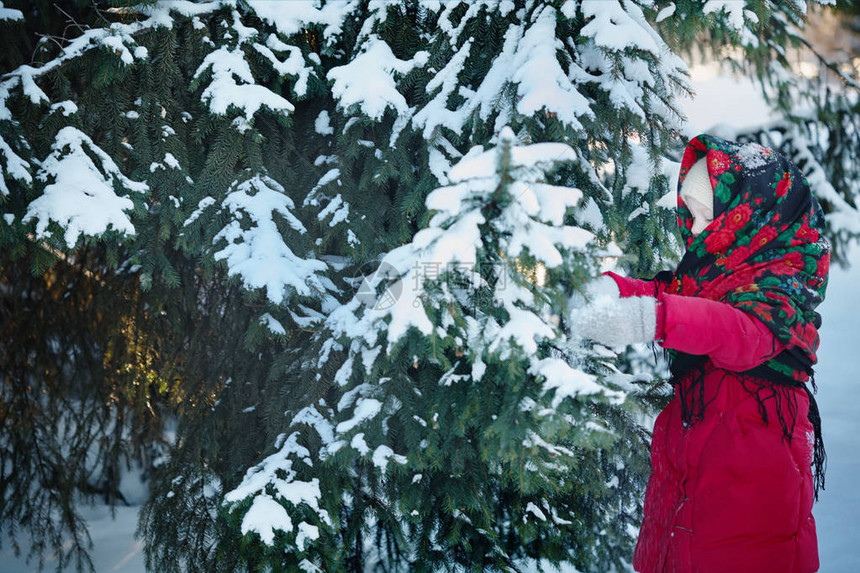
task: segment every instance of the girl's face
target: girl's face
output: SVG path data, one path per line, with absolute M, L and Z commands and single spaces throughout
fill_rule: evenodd
M 691 234 L 696 238 L 713 220 L 713 206 L 705 205 L 698 200 L 692 197 L 684 197 L 684 200 L 693 217 L 693 222 L 691 230 Z

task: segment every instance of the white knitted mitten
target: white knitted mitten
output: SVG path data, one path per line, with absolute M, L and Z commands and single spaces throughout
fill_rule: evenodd
M 620 291 L 614 279 L 607 275 L 602 275 L 590 282 L 584 287 L 585 296 L 578 291 L 574 291 L 569 300 L 569 308 L 574 309 L 579 309 L 601 298 L 619 299 L 620 295 Z
M 652 297 L 632 297 L 612 299 L 607 297 L 599 297 L 593 302 L 571 312 L 572 331 L 578 335 L 612 347 L 641 342 L 650 342 L 654 340 L 656 331 L 656 299 Z

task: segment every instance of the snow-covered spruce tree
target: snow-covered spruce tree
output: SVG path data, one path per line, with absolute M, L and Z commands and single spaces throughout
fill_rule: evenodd
M 0 441 L 0 528 L 6 541 L 41 565 L 45 557 L 52 557 L 58 567 L 90 567 L 88 530 L 76 507 L 83 501 L 95 499 L 105 503 L 136 503 L 134 482 L 166 448 L 160 417 L 164 412 L 163 390 L 168 382 L 160 366 L 159 345 L 151 324 L 161 320 L 140 295 L 137 276 L 115 272 L 117 249 L 105 247 L 130 228 L 130 218 L 142 208 L 148 187 L 129 178 L 122 162 L 101 150 L 90 137 L 69 122 L 75 104 L 32 106 L 30 97 L 38 100 L 39 88 L 26 82 L 10 89 L 20 75 L 6 73 L 25 62 L 34 65 L 15 68 L 25 75 L 47 53 L 34 35 L 36 30 L 51 38 L 66 26 L 59 12 L 38 14 L 51 2 L 22 3 L 0 7 L 0 35 L 3 41 L 0 119 L 0 210 L 4 214 L 0 229 Z M 52 242 L 44 240 L 47 220 L 37 220 L 39 213 L 49 214 L 64 227 Z M 91 233 L 100 235 L 110 226 L 102 244 L 78 239 Z M 65 5 L 72 14 L 85 1 Z M 94 23 L 95 15 L 80 18 L 80 23 Z
M 9 25 L 26 38 L 35 31 L 57 35 L 37 44 L 36 59 L 46 64 L 18 67 L 2 77 L 0 116 L 3 220 L 0 224 L 3 346 L 0 456 L 4 470 L 0 527 L 17 542 L 32 537 L 31 554 L 38 560 L 56 550 L 59 562 L 88 566 L 87 532 L 77 506 L 95 496 L 109 503 L 141 503 L 123 496 L 122 481 L 151 475 L 160 500 L 173 500 L 167 511 L 145 514 L 149 528 L 171 531 L 171 557 L 192 555 L 206 567 L 219 501 L 218 479 L 236 479 L 261 455 L 254 437 L 263 431 L 263 417 L 251 411 L 272 364 L 271 343 L 247 349 L 260 330 L 260 295 L 237 281 L 229 281 L 213 257 L 242 247 L 226 221 L 211 234 L 224 230 L 217 246 L 184 224 L 208 189 L 222 200 L 218 216 L 256 217 L 255 205 L 241 202 L 243 172 L 223 158 L 233 155 L 243 162 L 249 153 L 229 120 L 218 125 L 218 115 L 206 119 L 206 102 L 187 86 L 209 50 L 192 51 L 206 36 L 189 16 L 177 24 L 190 39 L 180 51 L 169 8 L 145 7 L 149 16 L 126 12 L 94 13 L 88 0 L 58 11 L 52 2 L 20 3 L 23 16 Z M 166 458 L 169 434 L 162 430 L 176 418 L 178 437 Z M 221 7 L 186 4 L 178 7 L 209 16 Z M 280 197 L 268 211 L 278 217 L 290 201 Z M 102 18 L 121 18 L 111 29 L 101 27 Z M 59 34 L 65 29 L 81 34 L 65 41 Z M 270 231 L 265 220 L 251 219 L 257 227 Z M 249 242 L 266 233 L 250 229 Z M 78 25 L 67 28 L 66 18 L 75 18 Z M 229 555 L 219 559 L 231 571 Z M 192 175 L 207 186 L 198 188 Z M 23 45 L 26 58 L 34 51 Z
M 356 266 L 409 241 L 425 221 L 425 195 L 446 180 L 448 167 L 475 143 L 487 142 L 505 121 L 530 140 L 567 140 L 578 156 L 564 170 L 565 183 L 582 189 L 581 225 L 606 233 L 601 211 L 612 211 L 600 168 L 619 160 L 622 172 L 629 133 L 641 132 L 654 158 L 678 119 L 672 110 L 672 85 L 683 85 L 683 64 L 671 58 L 637 6 L 614 3 L 406 3 L 374 2 L 290 3 L 290 12 L 275 2 L 126 3 L 97 17 L 117 20 L 109 27 L 71 26 L 80 36 L 40 43 L 41 66 L 19 66 L 2 79 L 4 154 L 4 253 L 43 272 L 62 254 L 75 255 L 86 248 L 100 255 L 100 272 L 128 279 L 140 303 L 121 309 L 152 337 L 154 385 L 135 385 L 139 401 L 161 397 L 179 422 L 176 444 L 153 478 L 153 494 L 140 522 L 153 569 L 234 570 L 239 532 L 216 514 L 221 495 L 235 488 L 245 470 L 278 441 L 304 405 L 325 397 L 335 407 L 341 399 L 328 365 L 318 367 L 320 346 L 313 329 L 353 291 L 341 278 L 353 275 Z M 67 182 L 72 163 L 108 200 L 100 219 L 83 217 L 75 204 L 57 203 L 56 180 Z M 247 563 L 280 563 L 279 556 L 251 549 Z M 27 26 L 38 19 L 41 4 L 27 6 Z M 339 542 L 337 560 L 361 549 Z M 83 337 L 85 325 L 67 335 Z
M 545 184 L 545 172 L 578 158 L 572 147 L 554 142 L 516 146 L 512 130 L 503 128 L 496 148 L 475 147 L 448 172 L 449 184 L 430 193 L 425 201 L 432 219 L 410 242 L 384 255 L 379 270 L 356 296 L 326 318 L 324 352 L 345 348 L 346 358 L 334 378 L 343 389 L 337 404 L 313 403 L 295 413 L 291 430 L 281 438 L 280 451 L 249 472 L 240 486 L 226 496 L 244 531 L 258 534 L 282 569 L 348 570 L 403 569 L 433 572 L 457 564 L 467 568 L 515 570 L 528 559 L 573 563 L 582 570 L 606 570 L 612 563 L 620 567 L 629 554 L 629 527 L 637 523 L 642 472 L 647 465 L 647 442 L 630 411 L 637 402 L 625 402 L 621 376 L 596 353 L 567 338 L 558 315 L 564 315 L 570 290 L 596 271 L 598 253 L 592 232 L 567 224 L 582 196 L 581 190 Z M 313 453 L 299 442 L 305 432 L 319 438 Z
M 433 2 L 220 0 L 215 2 L 110 0 L 66 2 L 4 0 L 0 87 L 0 255 L 4 326 L 10 328 L 3 347 L 3 454 L 17 468 L 3 482 L 0 528 L 34 533 L 37 553 L 84 529 L 75 509 L 77 495 L 95 490 L 116 501 L 119 477 L 132 457 L 145 467 L 156 465 L 141 523 L 151 570 L 230 571 L 246 568 L 288 568 L 301 550 L 333 570 L 362 568 L 366 540 L 378 547 L 402 528 L 364 524 L 360 504 L 335 514 L 342 483 L 355 485 L 378 469 L 349 447 L 332 454 L 341 469 L 319 473 L 318 453 L 354 408 L 335 376 L 350 351 L 331 346 L 323 325 L 355 292 L 349 279 L 429 226 L 428 193 L 449 181 L 450 166 L 476 145 L 487 145 L 508 124 L 523 142 L 566 142 L 577 156 L 553 172 L 553 184 L 582 190 L 583 197 L 564 222 L 596 233 L 596 244 L 615 240 L 627 269 L 647 275 L 673 254 L 671 210 L 659 207 L 677 167 L 662 159 L 682 128 L 675 95 L 687 89 L 684 67 L 649 22 L 682 28 L 686 38 L 737 22 L 736 2 L 678 2 L 673 19 L 660 3 L 642 0 Z M 307 487 L 238 500 L 246 470 L 261 461 L 279 477 L 305 482 Z M 611 526 L 600 546 L 575 535 L 565 547 L 590 546 L 581 563 L 615 559 L 624 549 Z M 742 24 L 764 39 L 762 62 L 787 42 L 762 14 L 756 23 L 741 10 Z M 272 539 L 241 527 L 251 504 L 269 504 Z M 561 559 L 557 537 L 509 551 Z M 159 458 L 163 422 L 178 422 L 169 457 Z M 57 428 L 83 428 L 91 432 L 70 443 Z M 33 485 L 41 496 L 54 496 L 63 515 L 47 512 Z M 569 269 L 573 290 L 586 279 L 583 266 Z M 408 492 L 420 500 L 429 494 L 419 480 Z M 727 33 L 724 41 L 739 45 L 747 35 Z M 416 528 L 393 546 L 411 547 Z M 455 552 L 437 537 L 441 556 Z M 86 210 L 97 195 L 103 210 Z M 67 425 L 61 411 L 83 422 Z M 45 320 L 33 308 L 54 309 Z M 519 530 L 512 539 L 533 539 Z
M 529 140 L 568 140 L 576 154 L 558 181 L 577 185 L 587 195 L 579 207 L 579 223 L 603 234 L 609 231 L 601 211 L 608 211 L 610 195 L 598 168 L 618 165 L 614 181 L 621 182 L 634 148 L 627 136 L 641 132 L 646 151 L 637 173 L 646 177 L 629 198 L 639 197 L 631 209 L 654 204 L 658 198 L 650 184 L 656 150 L 667 143 L 679 118 L 672 110 L 673 87 L 684 87 L 683 64 L 669 54 L 636 7 L 596 1 L 579 7 L 570 2 L 561 11 L 547 3 L 525 3 L 520 7 L 494 3 L 478 4 L 413 5 L 414 12 L 374 4 L 346 57 L 329 71 L 335 108 L 313 114 L 315 133 L 326 136 L 336 133 L 334 157 L 323 148 L 313 164 L 330 166 L 304 202 L 332 201 L 354 221 L 366 218 L 375 226 L 349 225 L 346 239 L 353 262 L 412 238 L 430 184 L 448 183 L 448 166 L 474 143 L 486 142 L 507 120 Z M 328 465 L 320 469 L 319 452 L 329 441 L 341 408 L 352 408 L 357 395 L 326 387 L 334 382 L 314 369 L 341 356 L 327 345 L 329 329 L 308 350 L 321 351 L 325 361 L 308 351 L 303 362 L 293 358 L 290 379 L 309 381 L 285 391 L 279 379 L 270 396 L 279 391 L 286 398 L 276 402 L 286 415 L 272 436 L 276 451 L 249 472 L 243 485 L 226 495 L 231 506 L 226 518 L 248 535 L 248 564 L 267 563 L 286 570 L 297 567 L 359 570 L 385 556 L 409 565 L 417 557 L 392 513 L 378 513 L 370 525 L 364 520 L 369 511 L 380 511 L 380 496 L 362 496 L 368 465 L 346 456 L 338 472 Z M 519 536 L 508 532 L 509 542 L 486 545 L 504 532 L 488 533 L 472 552 L 467 538 L 449 548 L 428 529 L 425 553 L 441 561 L 489 560 L 497 564 L 527 555 L 578 562 L 583 567 L 600 568 L 630 551 L 626 529 L 613 529 L 600 549 L 575 551 L 570 548 L 593 547 L 597 515 L 581 509 L 589 528 L 568 538 L 530 543 L 528 548 L 515 548 Z M 370 188 L 395 198 L 402 210 L 399 219 L 380 221 L 379 212 L 389 204 L 361 205 L 362 191 Z M 663 251 L 671 225 L 663 225 L 641 243 Z M 377 459 L 404 454 L 384 444 L 377 434 Z M 427 500 L 422 482 L 409 483 L 416 499 Z M 618 440 L 629 448 L 640 439 L 634 433 Z M 618 479 L 638 489 L 643 483 L 632 476 Z M 369 233 L 375 230 L 391 233 L 396 242 Z M 490 409 L 471 421 L 475 424 L 495 414 Z M 437 386 L 440 373 L 430 368 L 427 375 Z M 493 470 L 483 470 L 474 479 L 490 479 Z M 343 489 L 356 496 L 343 507 Z M 622 475 L 625 469 L 608 466 L 605 471 Z M 487 483 L 499 493 L 510 486 Z M 635 516 L 636 506 L 622 509 Z M 322 21 L 331 14 L 314 13 Z

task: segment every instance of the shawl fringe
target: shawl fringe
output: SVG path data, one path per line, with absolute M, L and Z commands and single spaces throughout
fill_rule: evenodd
M 807 384 L 782 375 L 763 365 L 746 371 L 734 373 L 744 390 L 756 400 L 760 416 L 765 425 L 770 425 L 765 401 L 773 399 L 779 425 L 782 431 L 782 439 L 790 444 L 797 420 L 797 400 L 794 393 L 781 391 L 788 387 L 800 387 L 804 389 L 809 399 L 808 419 L 813 427 L 814 435 L 812 467 L 814 487 L 814 500 L 818 501 L 819 491 L 825 489 L 826 454 L 822 433 L 820 413 L 813 394 Z M 678 352 L 674 360 L 670 360 L 671 382 L 677 388 L 680 401 L 682 424 L 686 428 L 703 419 L 706 406 L 713 400 L 705 400 L 705 365 L 708 361 L 707 356 L 699 356 Z M 813 388 L 817 393 L 817 387 L 814 380 L 814 372 L 809 379 Z M 722 384 L 728 373 L 724 373 L 718 384 Z M 788 420 L 783 414 L 784 404 L 788 415 Z

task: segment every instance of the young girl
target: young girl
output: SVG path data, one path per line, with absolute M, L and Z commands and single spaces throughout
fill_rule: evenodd
M 690 572 L 705 573 L 811 573 L 818 570 L 818 551 L 812 505 L 823 485 L 824 457 L 817 407 L 805 383 L 811 379 L 819 341 L 820 315 L 814 311 L 825 295 L 831 246 L 822 235 L 825 219 L 800 170 L 778 152 L 753 144 L 742 145 L 702 134 L 689 142 L 683 157 L 679 179 L 678 224 L 687 250 L 675 272 L 664 271 L 648 282 L 607 273 L 590 292 L 613 291 L 617 299 L 595 301 L 574 314 L 573 323 L 581 335 L 610 346 L 655 340 L 668 350 L 675 396 L 656 420 L 652 438 L 652 471 L 645 494 L 644 517 L 632 563 L 640 573 Z

